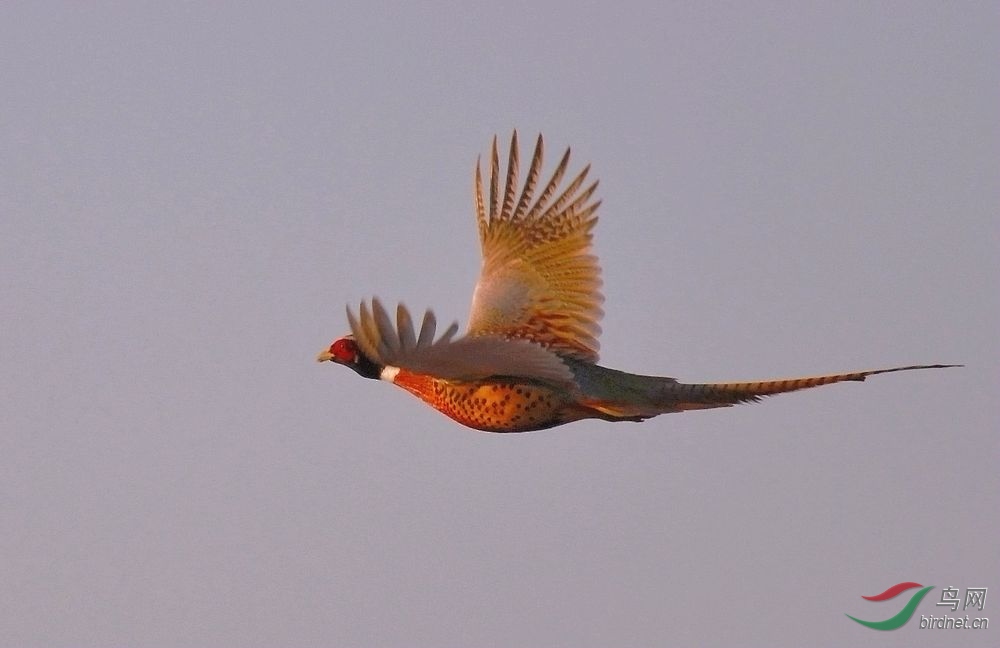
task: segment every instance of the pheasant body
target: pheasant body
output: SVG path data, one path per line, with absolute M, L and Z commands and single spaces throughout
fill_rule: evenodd
M 387 372 L 388 379 L 455 421 L 470 428 L 488 432 L 519 432 L 540 430 L 587 418 L 637 422 L 665 413 L 717 408 L 758 401 L 764 397 L 841 382 L 861 382 L 871 375 L 919 369 L 944 368 L 952 365 L 923 365 L 775 380 L 715 383 L 683 383 L 668 377 L 637 375 L 586 363 L 569 361 L 574 380 L 569 385 L 557 385 L 499 376 L 468 382 L 446 380 L 403 370 Z
M 584 186 L 589 165 L 564 187 L 560 186 L 569 161 L 568 149 L 550 179 L 536 194 L 543 156 L 543 139 L 539 136 L 519 197 L 517 132 L 512 137 L 503 190 L 496 138 L 491 149 L 488 199 L 477 162 L 474 179 L 474 197 L 483 264 L 474 295 L 467 335 L 456 340 L 457 322 L 435 340 L 436 318 L 427 310 L 419 327 L 415 327 L 409 311 L 400 303 L 394 323 L 379 301 L 362 302 L 358 317 L 347 308 L 351 333 L 335 341 L 317 359 L 346 365 L 363 377 L 391 381 L 462 425 L 489 432 L 520 432 L 543 429 L 587 418 L 615 421 L 640 421 L 665 413 L 724 407 L 759 400 L 763 397 L 845 381 L 861 381 L 876 374 L 959 365 L 920 365 L 765 381 L 712 383 L 683 383 L 668 377 L 637 375 L 597 365 L 602 301 L 600 268 L 591 246 L 599 201 L 591 200 L 598 182 Z

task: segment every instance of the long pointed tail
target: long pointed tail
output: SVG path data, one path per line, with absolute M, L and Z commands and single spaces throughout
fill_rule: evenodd
M 934 364 L 936 365 L 918 365 L 836 374 L 764 381 L 690 384 L 675 382 L 662 385 L 664 400 L 665 412 L 725 407 L 740 403 L 759 401 L 763 397 L 847 381 L 863 381 L 870 376 L 888 373 L 913 370 L 958 367 L 963 365 Z

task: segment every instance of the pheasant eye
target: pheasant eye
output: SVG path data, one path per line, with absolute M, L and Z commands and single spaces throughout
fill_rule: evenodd
M 329 350 L 330 354 L 335 358 L 337 362 L 346 363 L 352 363 L 356 360 L 358 353 L 357 345 L 353 340 L 342 338 L 335 341 L 331 346 Z

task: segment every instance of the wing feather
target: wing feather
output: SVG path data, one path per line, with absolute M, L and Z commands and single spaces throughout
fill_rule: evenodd
M 380 335 L 379 340 L 379 348 L 383 355 L 397 357 L 401 355 L 402 347 L 400 335 Z M 380 332 L 388 330 L 393 330 L 393 325 L 385 309 L 378 300 L 373 300 L 372 307 L 375 323 L 375 329 Z
M 543 156 L 543 141 L 541 135 L 539 135 L 536 144 L 525 182 L 525 185 L 520 198 L 512 216 L 513 221 L 521 220 L 524 216 L 532 197 L 540 172 Z
M 570 150 L 568 147 L 560 161 L 550 180 L 529 213 L 527 218 L 532 219 L 537 218 L 540 211 L 547 203 L 556 190 L 564 175 L 570 158 Z M 541 156 L 539 153 L 539 162 L 541 162 Z
M 497 139 L 495 135 L 492 143 L 491 158 L 490 191 L 490 220 L 500 217 L 499 208 L 499 159 L 497 143 Z
M 564 211 L 566 204 L 573 196 L 585 180 L 591 166 L 587 165 L 571 182 L 570 184 L 556 200 L 546 211 L 541 218 L 549 218 Z M 594 183 L 591 192 L 596 189 L 596 183 Z
M 401 303 L 397 307 L 397 329 L 401 345 L 401 349 L 405 352 L 411 351 L 417 347 L 417 341 L 414 330 L 412 320 L 407 309 Z
M 474 183 L 474 198 L 476 210 L 477 222 L 480 239 L 485 235 L 485 228 L 488 221 L 486 216 L 483 195 L 483 190 L 481 170 L 481 158 L 477 158 L 477 162 Z
M 512 140 L 508 158 L 507 173 L 503 203 L 500 215 L 502 219 L 511 219 L 513 204 L 517 189 L 518 182 L 519 160 L 516 131 Z

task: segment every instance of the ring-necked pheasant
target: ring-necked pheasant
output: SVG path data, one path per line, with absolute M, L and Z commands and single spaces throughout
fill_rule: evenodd
M 665 413 L 730 406 L 781 393 L 846 381 L 862 381 L 875 374 L 957 365 L 920 365 L 768 381 L 686 384 L 673 378 L 637 375 L 597 366 L 602 301 L 600 267 L 590 247 L 600 201 L 591 200 L 598 183 L 583 187 L 590 166 L 585 167 L 560 193 L 559 189 L 571 156 L 568 148 L 550 180 L 535 197 L 543 156 L 543 139 L 539 136 L 523 188 L 518 196 L 518 147 L 516 130 L 512 137 L 503 192 L 496 138 L 492 142 L 489 203 L 485 203 L 479 159 L 475 171 L 474 200 L 484 261 L 473 298 L 468 333 L 454 340 L 459 325 L 454 323 L 435 341 L 435 315 L 427 310 L 418 333 L 405 306 L 397 306 L 395 324 L 377 299 L 361 304 L 358 318 L 347 308 L 351 333 L 334 341 L 317 359 L 346 365 L 364 377 L 395 383 L 461 424 L 490 432 L 521 432 L 547 428 L 582 419 L 595 418 L 611 421 L 640 421 Z

